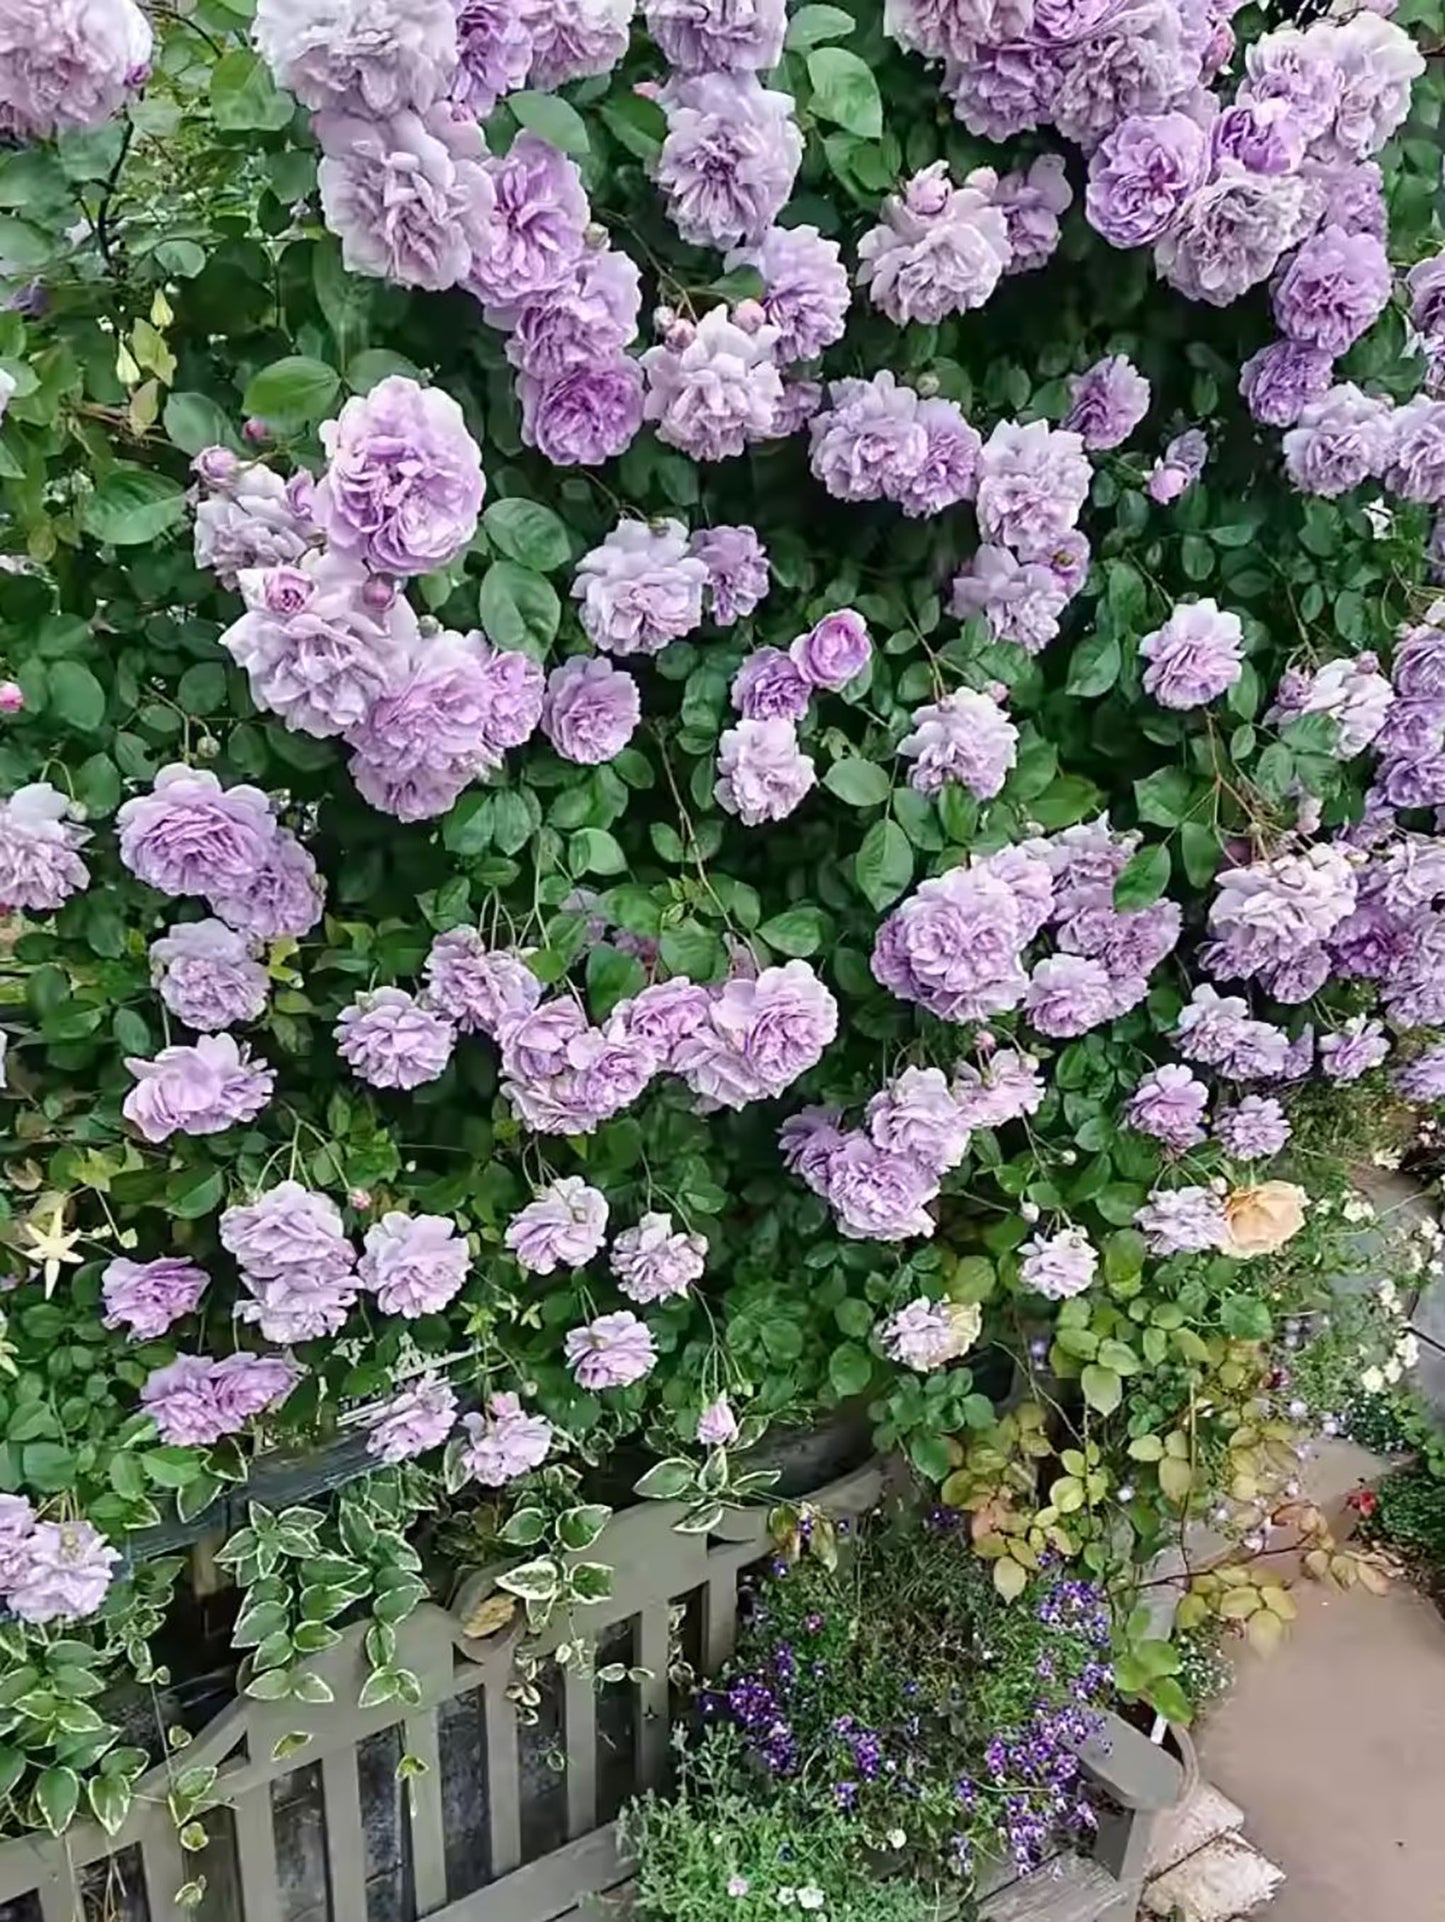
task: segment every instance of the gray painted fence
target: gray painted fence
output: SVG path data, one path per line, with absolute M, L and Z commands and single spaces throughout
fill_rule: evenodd
M 454 1615 L 426 1603 L 400 1627 L 398 1661 L 416 1672 L 422 1688 L 418 1705 L 355 1706 L 366 1671 L 359 1626 L 308 1666 L 328 1680 L 335 1701 L 318 1706 L 237 1699 L 182 1752 L 144 1777 L 132 1816 L 116 1838 L 80 1823 L 59 1840 L 23 1839 L 0 1845 L 0 1922 L 171 1922 L 187 1913 L 207 1922 L 554 1922 L 588 1895 L 619 1888 L 629 1872 L 616 1851 L 612 1821 L 629 1796 L 663 1777 L 672 1715 L 669 1669 L 678 1653 L 701 1670 L 721 1665 L 734 1645 L 740 1574 L 769 1552 L 763 1513 L 728 1513 L 710 1538 L 675 1533 L 680 1507 L 651 1503 L 616 1515 L 592 1552 L 616 1569 L 615 1595 L 585 1615 L 598 1666 L 617 1661 L 642 1672 L 638 1680 L 599 1687 L 588 1675 L 546 1664 L 536 1722 L 519 1721 L 507 1688 L 515 1682 L 515 1632 L 481 1641 L 467 1637 Z M 165 1801 L 171 1772 L 201 1764 L 218 1768 L 217 1805 L 204 1816 L 209 1842 L 197 1855 L 184 1855 Z M 883 1471 L 874 1464 L 817 1492 L 815 1500 L 836 1515 L 861 1514 L 882 1492 Z M 1106 1868 L 1131 1884 L 1140 1826 L 1126 1819 Z M 179 1910 L 175 1892 L 198 1872 L 207 1882 L 199 1908 Z M 311 1737 L 300 1751 L 276 1760 L 276 1744 L 296 1730 Z M 1113 1782 L 1114 1797 L 1127 1809 L 1141 1804 L 1136 1784 Z M 405 1754 L 425 1766 L 400 1782 L 396 1766 Z M 1133 1914 L 1129 1900 L 1108 1915 Z

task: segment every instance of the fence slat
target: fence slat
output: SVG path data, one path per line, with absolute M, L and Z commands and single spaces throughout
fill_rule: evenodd
M 175 1911 L 176 1893 L 192 1876 L 179 1844 L 176 1831 L 167 1811 L 163 1811 L 151 1825 L 141 1844 L 141 1859 L 146 1897 L 152 1922 L 161 1922 Z
M 270 1783 L 266 1782 L 237 1798 L 235 1805 L 236 1852 L 242 1891 L 244 1922 L 274 1922 L 281 1914 L 277 1855 Z
M 424 1772 L 410 1778 L 407 1785 L 417 1916 L 426 1916 L 443 1907 L 447 1899 L 445 1849 L 439 1734 L 436 1712 L 430 1711 L 407 1716 L 404 1727 L 406 1751 L 426 1764 Z
M 722 1568 L 708 1579 L 704 1592 L 704 1639 L 705 1663 L 709 1673 L 719 1670 L 732 1653 L 736 1637 L 737 1611 L 737 1573 L 734 1565 L 728 1559 Z
M 637 1761 L 640 1788 L 656 1786 L 664 1775 L 669 1739 L 669 1603 L 665 1600 L 643 1610 L 639 1619 L 638 1643 L 635 1658 L 638 1666 L 647 1671 L 647 1678 L 638 1685 L 639 1724 Z
M 522 1860 L 518 1731 L 514 1707 L 507 1698 L 502 1682 L 489 1677 L 484 1689 L 489 1812 L 491 1827 L 491 1857 L 493 1878 L 499 1878 L 516 1869 Z
M 362 1817 L 357 1755 L 355 1748 L 326 1755 L 321 1766 L 332 1911 L 338 1922 L 365 1922 L 367 1910 L 366 1885 L 366 1843 Z
M 597 1744 L 595 1683 L 591 1673 L 581 1673 L 575 1660 L 566 1668 L 564 1687 L 564 1732 L 569 1840 L 577 1840 L 596 1826 L 596 1754 Z
M 78 1882 L 73 1872 L 61 1876 L 47 1876 L 37 1887 L 42 1922 L 82 1922 L 83 1910 Z

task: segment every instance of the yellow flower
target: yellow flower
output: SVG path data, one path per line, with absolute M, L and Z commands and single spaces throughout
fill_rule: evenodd
M 1241 1257 L 1251 1257 L 1274 1252 L 1290 1240 L 1303 1227 L 1308 1198 L 1306 1192 L 1296 1184 L 1276 1180 L 1234 1190 L 1224 1200 L 1226 1230 L 1223 1251 Z

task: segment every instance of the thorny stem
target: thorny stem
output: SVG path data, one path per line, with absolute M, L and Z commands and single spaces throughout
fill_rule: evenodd
M 135 135 L 134 121 L 126 119 L 120 150 L 103 187 L 95 224 L 96 240 L 108 271 L 115 274 L 110 223 L 112 201 Z

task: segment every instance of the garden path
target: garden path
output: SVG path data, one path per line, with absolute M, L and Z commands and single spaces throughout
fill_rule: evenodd
M 1264 1917 L 1272 1922 L 1441 1922 L 1445 1904 L 1445 1622 L 1428 1599 L 1402 1583 L 1384 1597 L 1327 1591 L 1303 1581 L 1296 1588 L 1300 1617 L 1278 1651 L 1264 1659 L 1241 1648 L 1234 1691 L 1210 1714 L 1198 1736 L 1203 1775 L 1245 1810 L 1250 1838 L 1286 1872 L 1287 1881 Z M 1314 1494 L 1323 1502 L 1341 1501 L 1360 1480 L 1372 1480 L 1385 1463 L 1359 1449 L 1341 1443 L 1321 1451 Z

